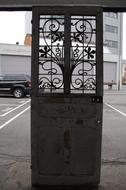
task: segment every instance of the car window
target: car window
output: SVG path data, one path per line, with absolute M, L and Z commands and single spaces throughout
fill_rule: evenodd
M 31 80 L 31 77 L 29 75 L 25 75 L 27 80 Z
M 31 77 L 30 76 L 26 74 L 27 75 L 22 75 L 18 74 L 20 75 L 6 75 L 3 77 L 2 75 L 1 78 L 2 76 L 5 81 L 17 81 L 15 80 L 20 81 L 27 81 L 25 80 L 30 81 L 31 81 Z
M 4 80 L 8 81 L 11 80 L 25 80 L 24 76 L 18 75 L 6 75 L 4 78 Z
M 0 81 L 3 80 L 3 76 L 0 76 Z
M 23 76 L 18 75 L 13 77 L 15 81 L 16 80 L 25 80 L 25 77 Z

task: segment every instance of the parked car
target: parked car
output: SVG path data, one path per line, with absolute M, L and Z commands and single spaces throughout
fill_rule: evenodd
M 11 94 L 15 97 L 17 98 L 21 98 L 29 94 L 30 94 L 31 88 L 31 79 L 29 75 L 20 74 L 16 74 L 12 75 L 8 74 L 6 75 L 0 75 L 0 94 Z

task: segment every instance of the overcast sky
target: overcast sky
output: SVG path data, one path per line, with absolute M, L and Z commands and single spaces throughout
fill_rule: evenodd
M 24 42 L 25 32 L 25 12 L 0 12 L 0 43 L 9 43 L 16 44 L 14 43 L 19 42 L 21 44 L 25 43 Z

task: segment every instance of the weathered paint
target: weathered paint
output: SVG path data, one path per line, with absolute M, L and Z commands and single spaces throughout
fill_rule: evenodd
M 86 104 L 85 101 L 88 102 L 90 98 L 81 99 L 81 104 L 78 102 L 76 102 L 76 98 L 68 99 L 69 103 L 50 103 L 46 104 L 40 100 L 40 101 L 35 97 L 32 107 L 32 129 L 34 133 L 32 136 L 32 163 L 33 167 L 32 172 L 32 184 L 51 185 L 83 185 L 87 183 L 99 183 L 100 171 L 101 138 L 102 126 L 102 103 L 94 103 Z
M 97 89 L 96 94 L 70 94 L 66 91 L 62 94 L 49 94 L 45 93 L 40 97 L 38 93 L 38 63 L 38 43 L 38 34 L 39 14 L 44 14 L 49 13 L 60 14 L 65 9 L 66 13 L 70 13 L 69 10 L 72 11 L 74 7 L 70 7 L 56 7 L 50 10 L 50 7 L 36 7 L 33 11 L 33 46 L 32 53 L 33 51 L 32 66 L 32 103 L 31 110 L 32 139 L 31 137 L 32 145 L 32 185 L 84 185 L 88 183 L 93 184 L 98 184 L 100 180 L 101 152 L 102 121 L 102 110 L 103 102 L 102 104 L 103 88 L 102 84 L 103 78 L 102 61 L 102 12 L 100 8 L 83 7 L 83 8 L 78 7 L 74 8 L 76 15 L 82 11 L 82 15 L 84 12 L 93 14 L 98 13 L 97 18 L 97 46 Z M 66 77 L 64 80 L 68 79 L 70 77 Z M 69 57 L 64 61 L 68 61 Z M 64 21 L 70 22 L 67 19 Z

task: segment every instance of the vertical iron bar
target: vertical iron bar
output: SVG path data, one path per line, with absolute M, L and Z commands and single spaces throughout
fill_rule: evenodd
M 34 173 L 37 173 L 38 171 L 39 166 L 38 165 L 38 159 L 36 155 L 37 155 L 38 147 L 38 141 L 36 137 L 37 135 L 38 137 L 38 130 L 36 126 L 35 125 L 35 110 L 36 112 L 35 108 L 37 103 L 36 101 L 38 93 L 38 88 L 39 66 L 38 61 L 39 63 L 39 21 L 40 19 L 38 9 L 35 7 L 33 7 L 32 10 L 32 57 L 31 74 L 32 87 L 31 98 L 31 155 L 32 173 L 31 172 L 32 184 L 34 180 Z
M 38 65 L 39 59 L 39 19 L 40 21 L 39 15 L 37 11 L 36 12 L 34 7 L 33 9 L 32 24 L 32 34 L 33 38 L 32 43 L 32 59 L 31 63 L 32 61 L 31 70 L 31 75 L 32 87 L 31 92 L 32 90 L 31 95 L 33 96 L 37 96 L 38 92 L 38 85 L 39 69 L 39 63 Z
M 103 96 L 103 16 L 102 7 L 97 14 L 96 19 L 96 94 L 99 96 Z
M 65 32 L 64 47 L 64 77 L 63 75 L 64 79 L 63 78 L 64 82 L 64 91 L 65 95 L 71 94 L 70 93 L 70 85 L 71 81 L 70 70 L 70 57 L 71 41 L 71 36 L 70 38 L 71 34 L 70 36 L 71 32 L 71 18 L 69 14 L 65 14 Z
M 51 72 L 49 78 L 50 76 L 51 83 L 50 92 L 52 95 L 52 59 L 53 61 L 52 55 L 53 57 L 52 53 L 54 46 L 53 48 L 52 41 L 52 30 L 50 31 L 51 33 Z M 51 25 L 53 25 L 53 15 L 51 15 Z
M 84 50 L 85 46 L 84 41 L 84 33 L 85 33 L 83 29 L 83 60 L 82 66 L 83 74 L 83 84 L 82 93 L 84 94 L 85 93 L 84 86 L 85 77 L 84 75 L 85 71 L 84 73 L 85 65 L 84 58 L 85 60 L 84 55 Z M 83 15 L 83 27 L 84 29 L 84 26 L 86 23 L 84 19 L 85 17 Z M 85 27 L 86 27 L 86 26 L 85 25 Z

